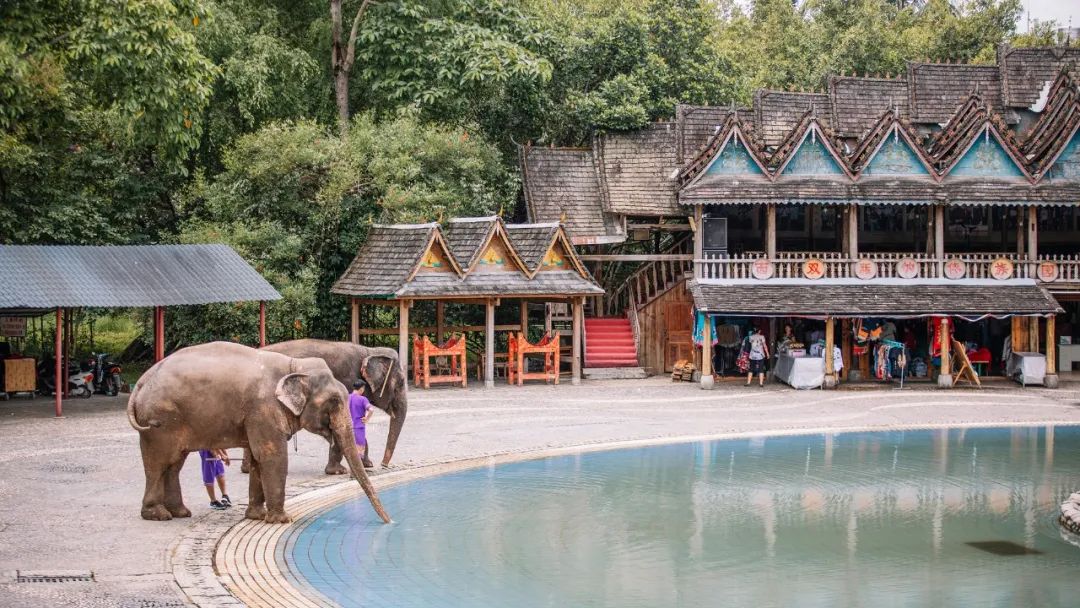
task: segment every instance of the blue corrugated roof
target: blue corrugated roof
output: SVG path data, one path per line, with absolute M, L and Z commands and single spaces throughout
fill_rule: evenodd
M 221 243 L 187 245 L 107 246 L 0 246 L 0 308 L 113 307 L 147 307 L 281 299 L 280 294 L 253 268 L 230 247 Z

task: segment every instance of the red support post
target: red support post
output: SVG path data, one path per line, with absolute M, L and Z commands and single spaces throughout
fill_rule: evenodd
M 259 347 L 261 348 L 266 346 L 266 305 L 265 301 L 260 301 L 259 306 Z
M 160 306 L 156 306 L 154 312 L 154 350 L 155 362 L 161 361 L 164 357 L 165 347 L 164 342 L 165 338 L 164 323 L 164 308 Z
M 66 378 L 63 377 L 63 363 L 62 359 L 63 343 L 63 309 L 58 307 L 56 310 L 55 354 L 55 417 L 62 417 L 62 407 L 63 389 L 66 385 Z

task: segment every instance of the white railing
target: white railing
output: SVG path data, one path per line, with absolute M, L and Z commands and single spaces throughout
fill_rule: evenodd
M 1047 255 L 1031 261 L 1016 253 L 977 253 L 947 254 L 942 260 L 931 255 L 894 252 L 862 253 L 857 260 L 835 252 L 782 252 L 770 261 L 764 254 L 754 253 L 725 257 L 708 257 L 694 261 L 695 277 L 700 280 L 730 281 L 736 280 L 815 279 L 954 279 L 958 280 L 1003 279 L 1034 279 L 1044 283 L 1080 282 L 1080 255 Z

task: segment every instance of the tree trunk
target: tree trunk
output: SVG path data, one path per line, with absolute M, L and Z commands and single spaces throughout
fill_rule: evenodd
M 343 138 L 347 135 L 350 117 L 349 104 L 349 75 L 355 59 L 355 47 L 359 25 L 367 8 L 371 4 L 371 0 L 363 0 L 353 20 L 348 40 L 343 43 L 342 0 L 330 0 L 330 10 L 332 25 L 331 63 L 334 77 L 335 99 L 338 110 L 339 128 Z

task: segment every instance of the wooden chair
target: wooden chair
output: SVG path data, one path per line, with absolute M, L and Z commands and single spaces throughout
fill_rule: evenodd
M 960 382 L 965 381 L 981 388 L 981 382 L 978 375 L 974 370 L 970 361 L 967 355 L 966 348 L 958 340 L 952 339 L 952 357 L 953 377 L 953 384 L 954 386 Z
M 511 334 L 510 339 L 511 344 L 510 349 L 512 362 L 508 367 L 508 374 L 511 383 L 523 384 L 524 380 L 543 380 L 548 383 L 553 380 L 556 386 L 559 382 L 559 342 L 559 334 L 553 332 L 547 334 L 536 344 L 529 343 L 524 333 Z M 528 372 L 525 363 L 527 355 L 544 355 L 544 366 L 542 372 Z
M 444 343 L 440 345 L 434 344 L 428 336 L 415 335 L 413 343 L 414 347 L 413 363 L 414 367 L 414 385 L 429 388 L 432 383 L 459 383 L 463 387 L 467 387 L 466 342 L 464 334 L 454 334 Z M 447 357 L 449 361 L 449 374 L 432 373 L 432 358 Z

